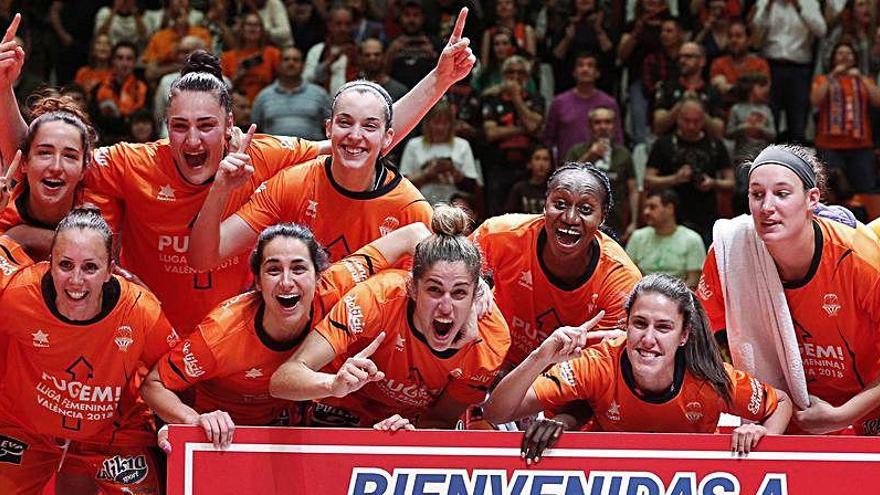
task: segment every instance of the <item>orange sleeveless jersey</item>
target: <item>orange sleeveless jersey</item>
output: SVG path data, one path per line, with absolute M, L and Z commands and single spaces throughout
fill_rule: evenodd
M 806 279 L 796 284 L 785 284 L 784 289 L 801 354 L 809 393 L 819 397 L 835 406 L 840 406 L 877 379 L 880 371 L 880 245 L 863 232 L 820 218 L 813 218 L 816 235 L 816 255 Z M 697 292 L 710 318 L 712 328 L 717 331 L 726 328 L 725 305 L 713 246 L 707 255 Z M 875 434 L 880 433 L 880 408 L 864 418 L 866 424 L 854 425 L 857 430 Z
M 93 321 L 73 323 L 60 315 L 54 305 L 54 288 L 48 275 L 49 263 L 40 263 L 20 270 L 0 296 L 0 306 L 7 309 L 0 325 L 0 331 L 8 338 L 7 371 L 3 378 L 0 396 L 0 417 L 31 432 L 95 444 L 129 446 L 155 444 L 155 436 L 148 429 L 149 415 L 133 382 L 140 364 L 150 366 L 178 341 L 178 337 L 162 313 L 159 302 L 145 289 L 115 276 L 104 287 L 105 307 Z
M 294 342 L 283 343 L 273 340 L 262 327 L 263 307 L 261 294 L 250 292 L 228 300 L 212 311 L 193 333 L 159 361 L 158 370 L 163 384 L 171 390 L 180 391 L 193 387 L 195 391 L 194 409 L 201 413 L 223 410 L 229 413 L 235 423 L 241 425 L 297 425 L 301 420 L 295 403 L 271 397 L 269 393 L 270 378 L 277 368 L 291 356 L 307 333 Z M 319 279 L 312 307 L 311 321 L 307 331 L 333 307 L 347 290 L 386 267 L 387 263 L 380 253 L 368 245 L 353 255 L 332 265 Z
M 578 358 L 558 364 L 536 380 L 532 388 L 547 410 L 558 411 L 573 400 L 584 399 L 594 410 L 595 429 L 599 431 L 705 433 L 715 432 L 720 414 L 724 412 L 737 415 L 750 421 L 761 421 L 775 412 L 778 402 L 776 391 L 746 373 L 724 365 L 732 384 L 732 403 L 729 407 L 709 383 L 695 377 L 687 371 L 682 360 L 677 360 L 673 387 L 665 396 L 646 398 L 634 391 L 636 387 L 626 352 L 626 338 L 621 338 L 611 342 L 606 342 L 590 347 Z
M 385 375 L 383 380 L 371 383 L 343 398 L 326 398 L 319 402 L 343 409 L 357 417 L 359 425 L 368 427 L 396 413 L 415 421 L 432 407 L 444 393 L 461 404 L 475 404 L 483 401 L 498 372 L 510 342 L 507 326 L 497 309 L 479 320 L 479 338 L 460 349 L 436 352 L 431 349 L 412 323 L 412 305 L 405 289 L 410 273 L 400 270 L 386 270 L 350 290 L 315 329 L 328 340 L 336 354 L 335 360 L 321 371 L 335 374 L 347 359 L 363 349 L 384 330 L 386 336 L 371 358 Z
M 431 223 L 432 208 L 417 189 L 395 169 L 386 167 L 387 179 L 378 190 L 365 192 L 353 192 L 342 189 L 330 174 L 330 156 L 322 156 L 306 164 L 283 171 L 258 189 L 248 203 L 236 213 L 255 231 L 259 232 L 271 225 L 282 222 L 294 222 L 308 226 L 318 240 L 330 252 L 331 261 L 339 260 L 372 241 L 403 225 L 418 222 Z
M 505 366 L 515 367 L 558 327 L 565 325 L 580 325 L 592 317 L 600 310 L 605 310 L 605 315 L 596 328 L 623 328 L 625 323 L 624 305 L 629 293 L 641 277 L 639 270 L 631 261 L 621 246 L 605 234 L 597 233 L 593 241 L 601 253 L 594 266 L 588 267 L 587 275 L 575 286 L 568 286 L 546 271 L 538 254 L 546 241 L 543 215 L 508 214 L 486 220 L 472 235 L 472 239 L 479 245 L 483 254 L 485 267 L 493 275 L 495 300 L 507 320 L 511 332 L 512 344 L 505 362 Z
M 122 143 L 95 151 L 93 163 L 86 178 L 85 200 L 97 204 L 116 232 L 121 234 L 121 264 L 143 280 L 158 297 L 169 320 L 181 334 L 188 334 L 217 304 L 245 290 L 250 279 L 246 255 L 232 257 L 214 270 L 198 273 L 188 265 L 187 256 L 191 226 L 199 212 L 210 188 L 210 183 L 195 186 L 186 181 L 177 170 L 168 140 L 161 140 L 153 143 L 141 144 Z M 318 150 L 315 143 L 292 138 L 256 135 L 247 150 L 255 170 L 248 182 L 233 193 L 225 212 L 227 216 L 243 205 L 257 187 L 284 167 L 313 158 Z

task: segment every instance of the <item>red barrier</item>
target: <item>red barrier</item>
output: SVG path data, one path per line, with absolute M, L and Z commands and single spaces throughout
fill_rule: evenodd
M 434 495 L 691 495 L 727 495 L 848 494 L 877 493 L 877 480 L 880 473 L 880 439 L 853 437 L 775 437 L 763 439 L 758 451 L 739 459 L 729 451 L 729 435 L 567 433 L 537 466 L 527 467 L 519 456 L 520 433 L 428 431 L 388 433 L 365 430 L 277 428 L 238 428 L 232 448 L 219 452 L 206 442 L 202 430 L 194 427 L 170 427 L 173 448 L 168 467 L 168 495 L 217 494 Z

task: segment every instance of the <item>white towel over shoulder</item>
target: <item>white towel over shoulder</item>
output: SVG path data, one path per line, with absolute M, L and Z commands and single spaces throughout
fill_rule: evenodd
M 802 410 L 810 406 L 803 366 L 784 290 L 775 265 L 765 245 L 755 231 L 752 218 L 746 214 L 736 218 L 718 220 L 713 227 L 713 243 L 725 305 L 727 337 L 734 366 L 777 388 L 787 392 L 796 406 Z

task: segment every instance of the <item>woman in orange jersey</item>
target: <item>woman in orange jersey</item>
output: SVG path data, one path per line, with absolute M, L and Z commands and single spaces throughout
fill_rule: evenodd
M 20 161 L 21 179 L 11 191 L 10 201 L 0 209 L 0 233 L 6 233 L 28 248 L 33 257 L 44 260 L 49 254 L 45 248 L 50 241 L 54 228 L 79 200 L 82 181 L 96 135 L 87 116 L 71 97 L 44 96 L 35 100 L 31 106 L 32 119 L 21 145 L 21 157 L 13 160 L 14 165 Z M 12 164 L 7 172 L 10 180 L 19 178 Z
M 158 300 L 144 288 L 112 275 L 111 231 L 98 210 L 91 208 L 75 208 L 59 224 L 52 244 L 51 261 L 20 269 L 0 294 L 0 306 L 5 309 L 0 332 L 9 341 L 0 393 L 0 437 L 4 443 L 0 470 L 0 492 L 7 494 L 38 494 L 57 471 L 56 493 L 94 493 L 99 489 L 106 493 L 158 493 L 155 462 L 146 448 L 155 444 L 149 412 L 137 395 L 134 379 L 141 363 L 150 366 L 177 341 L 177 335 L 162 314 Z
M 865 227 L 852 228 L 813 215 L 824 185 L 824 169 L 813 150 L 793 145 L 772 145 L 767 147 L 749 164 L 748 192 L 751 216 L 740 219 L 752 238 L 758 238 L 775 267 L 788 312 L 775 311 L 780 319 L 789 319 L 798 347 L 791 352 L 802 359 L 802 366 L 781 366 L 803 371 L 806 391 L 801 390 L 801 399 L 791 390 L 792 401 L 801 409 L 795 412 L 790 431 L 818 434 L 837 432 L 852 425 L 858 434 L 877 435 L 880 431 L 880 262 L 880 245 Z M 752 287 L 754 276 L 746 270 L 724 269 L 725 263 L 719 260 L 719 232 L 717 224 L 715 238 L 706 259 L 697 293 L 705 306 L 715 332 L 725 331 L 735 363 L 750 361 L 744 351 L 758 352 L 748 334 L 747 311 L 730 311 L 729 304 L 744 305 L 761 291 Z M 747 252 L 736 245 L 731 245 L 737 261 Z M 761 334 L 771 334 L 771 327 L 757 329 Z M 756 371 L 758 378 L 766 378 Z
M 394 263 L 401 256 L 412 252 L 416 244 L 431 234 L 422 222 L 405 226 L 368 245 L 341 261 L 328 267 L 327 254 L 308 229 L 297 224 L 281 224 L 270 227 L 262 232 L 250 257 L 250 267 L 255 279 L 256 290 L 226 301 L 208 315 L 194 332 L 158 362 L 141 388 L 141 392 L 148 405 L 167 423 L 200 424 L 217 447 L 227 447 L 232 440 L 235 425 L 298 425 L 301 419 L 299 404 L 269 397 L 269 380 L 277 368 L 290 357 L 307 333 L 351 287 Z M 191 387 L 195 391 L 191 406 L 186 404 L 173 392 L 181 392 Z M 160 437 L 160 446 L 168 452 L 171 445 Z
M 715 431 L 721 412 L 728 412 L 753 422 L 737 427 L 732 438 L 732 449 L 746 455 L 765 434 L 781 434 L 786 428 L 792 408 L 785 394 L 723 363 L 702 307 L 683 281 L 666 274 L 652 274 L 639 281 L 626 303 L 626 336 L 619 336 L 617 330 L 589 332 L 601 317 L 601 313 L 579 327 L 562 327 L 556 330 L 495 388 L 484 410 L 485 417 L 492 422 L 501 423 L 544 411 L 558 412 L 575 400 L 585 400 L 592 410 L 596 429 L 601 431 L 710 433 Z M 528 462 L 538 461 L 543 450 L 557 440 L 563 428 L 575 428 L 572 416 L 562 414 L 560 422 L 530 427 L 523 442 L 523 453 Z M 587 347 L 589 342 L 609 338 L 598 345 Z M 555 364 L 546 374 L 541 373 Z
M 468 405 L 482 402 L 499 369 L 510 342 L 507 327 L 497 307 L 478 320 L 477 299 L 481 290 L 479 283 L 481 260 L 478 248 L 461 235 L 468 226 L 468 217 L 462 210 L 442 205 L 435 212 L 432 222 L 434 234 L 416 246 L 412 271 L 387 270 L 356 286 L 329 313 L 306 338 L 291 358 L 276 371 L 271 380 L 270 389 L 273 396 L 290 400 L 317 400 L 306 420 L 311 425 L 372 427 L 386 430 L 413 429 L 417 427 L 452 428 Z
M 519 364 L 557 328 L 564 325 L 579 325 L 603 309 L 606 315 L 598 324 L 598 328 L 615 328 L 623 324 L 625 298 L 642 275 L 619 244 L 599 230 L 612 206 L 612 195 L 610 183 L 605 173 L 590 163 L 569 162 L 556 170 L 548 180 L 547 197 L 543 215 L 510 214 L 486 220 L 471 236 L 484 253 L 487 272 L 491 271 L 495 284 L 495 298 L 510 327 L 512 342 L 504 367 L 510 369 Z
M 260 16 L 255 10 L 245 14 L 241 17 L 240 36 L 237 49 L 226 51 L 222 54 L 222 64 L 223 74 L 231 79 L 235 86 L 243 89 L 249 101 L 253 101 L 259 92 L 275 80 L 281 60 L 280 50 L 274 46 L 268 44 L 268 36 Z
M 248 143 L 230 139 L 234 129 L 228 90 L 222 81 L 218 59 L 203 52 L 191 56 L 170 91 L 166 115 L 169 139 L 143 144 L 122 143 L 95 151 L 94 160 L 98 166 L 91 167 L 86 178 L 85 200 L 99 205 L 116 232 L 121 232 L 121 264 L 143 280 L 157 294 L 170 321 L 183 333 L 190 332 L 213 307 L 245 288 L 249 279 L 246 256 L 236 256 L 206 272 L 197 271 L 189 265 L 190 228 L 208 194 L 221 160 L 228 154 L 240 153 L 249 156 L 254 170 L 231 194 L 222 214 L 229 215 L 243 205 L 258 186 L 285 167 L 304 161 L 330 149 L 329 142 L 314 143 L 296 138 L 257 135 Z M 405 136 L 451 85 L 469 73 L 475 60 L 459 28 L 443 51 L 434 70 L 395 105 L 395 142 Z M 19 21 L 16 16 L 0 46 L 0 112 L 8 125 L 0 125 L 0 148 L 5 156 L 11 156 L 25 128 L 10 89 L 20 72 L 24 59 L 24 52 L 11 41 Z M 463 8 L 458 23 L 463 27 L 466 12 Z

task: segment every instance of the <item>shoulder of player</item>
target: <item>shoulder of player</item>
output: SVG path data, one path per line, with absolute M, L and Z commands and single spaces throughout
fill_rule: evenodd
M 366 292 L 372 295 L 379 304 L 387 303 L 407 297 L 407 286 L 411 276 L 409 272 L 405 270 L 395 269 L 390 269 L 382 271 L 356 286 L 351 292 L 358 291 Z
M 225 301 L 213 309 L 198 325 L 198 330 L 206 344 L 213 349 L 228 343 L 232 345 L 239 341 L 237 337 L 254 335 L 253 326 L 261 301 L 260 294 L 252 291 L 234 297 Z
M 860 225 L 854 229 L 834 221 L 822 218 L 815 218 L 823 237 L 823 257 L 827 256 L 834 259 L 834 263 L 839 263 L 849 257 L 859 268 L 863 268 L 868 272 L 874 272 L 880 274 L 880 243 L 866 231 L 867 227 Z
M 478 321 L 478 326 L 480 338 L 479 347 L 482 353 L 490 356 L 500 365 L 506 355 L 511 343 L 511 338 L 509 328 L 499 309 L 496 306 L 490 314 L 485 316 Z
M 612 269 L 619 267 L 629 270 L 634 271 L 638 273 L 638 269 L 626 253 L 624 247 L 607 235 L 601 232 L 597 232 L 597 237 L 599 241 L 601 255 L 599 265 L 610 265 L 609 268 Z
M 497 241 L 507 245 L 510 240 L 527 238 L 531 239 L 538 235 L 544 224 L 543 215 L 511 213 L 490 218 L 484 221 L 477 230 L 480 238 L 488 240 Z M 516 249 L 521 250 L 521 246 L 517 246 Z

